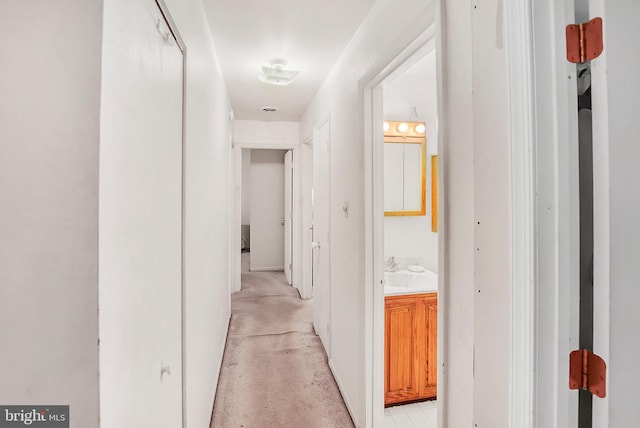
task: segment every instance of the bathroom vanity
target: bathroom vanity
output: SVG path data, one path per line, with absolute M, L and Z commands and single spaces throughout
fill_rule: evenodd
M 430 272 L 418 273 L 402 271 L 385 274 L 385 406 L 417 400 L 435 398 L 437 393 L 437 320 L 438 316 L 437 275 Z

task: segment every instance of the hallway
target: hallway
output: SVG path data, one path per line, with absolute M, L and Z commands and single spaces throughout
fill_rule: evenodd
M 252 427 L 329 427 L 333 428 L 352 427 L 352 422 L 326 361 L 326 356 L 319 339 L 314 333 L 312 323 L 312 301 L 299 299 L 297 290 L 287 285 L 283 272 L 254 272 L 242 274 L 242 290 L 231 295 L 232 314 L 211 424 L 211 428 Z

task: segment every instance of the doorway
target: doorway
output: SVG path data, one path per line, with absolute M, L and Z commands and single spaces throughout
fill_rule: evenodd
M 292 150 L 261 149 L 242 149 L 241 221 L 242 271 L 284 271 L 288 282 L 291 286 L 293 234 L 292 222 L 293 214 L 293 157 Z
M 408 35 L 407 45 L 364 77 L 361 82 L 364 91 L 365 109 L 365 199 L 367 204 L 365 229 L 369 231 L 365 238 L 366 256 L 365 265 L 365 284 L 373 284 L 365 289 L 368 313 L 367 320 L 367 337 L 370 341 L 367 350 L 367 361 L 370 365 L 369 382 L 371 396 L 368 401 L 372 426 L 382 426 L 393 421 L 385 421 L 385 389 L 389 389 L 389 382 L 385 375 L 385 365 L 388 354 L 385 344 L 385 266 L 393 254 L 385 254 L 385 149 L 383 123 L 389 119 L 389 126 L 397 126 L 403 121 L 409 122 L 413 118 L 418 122 L 416 103 L 409 102 L 395 122 L 385 115 L 385 87 L 433 51 L 434 69 L 438 61 L 435 57 L 436 39 L 435 16 L 431 16 L 432 21 L 417 34 Z M 432 127 L 430 136 L 433 153 L 424 153 L 425 165 L 425 209 L 432 213 L 437 204 L 436 216 L 430 215 L 428 220 L 442 219 L 442 204 L 437 203 L 442 196 L 434 192 L 436 199 L 427 201 L 426 183 L 438 181 L 438 187 L 442 187 L 443 168 L 426 167 L 440 150 L 441 142 L 437 127 Z M 421 320 L 432 319 L 437 327 L 437 351 L 434 359 L 441 360 L 443 337 L 447 335 L 443 309 L 428 317 L 421 316 Z M 442 228 L 442 223 L 437 228 L 433 248 L 437 248 L 434 266 L 430 260 L 430 265 L 437 272 L 445 262 L 439 250 L 443 247 Z M 445 279 L 436 275 L 438 306 L 443 307 L 446 300 Z M 412 318 L 411 314 L 426 313 L 424 304 L 404 309 L 405 319 Z M 401 259 L 402 266 L 426 264 L 414 255 Z M 440 72 L 434 72 L 435 93 L 441 93 Z M 437 401 L 433 411 L 433 419 L 439 419 L 443 402 Z M 406 351 L 420 353 L 418 341 L 405 346 Z M 435 99 L 435 117 L 441 120 L 440 103 Z M 435 378 L 442 378 L 442 364 L 435 373 Z M 438 173 L 426 180 L 427 171 Z M 426 221 L 427 231 L 432 231 L 431 221 Z M 419 380 L 414 375 L 412 380 L 418 389 Z M 438 382 L 436 396 L 441 395 L 441 386 Z M 402 374 L 412 376 L 410 371 L 404 370 Z M 428 110 L 423 107 L 423 115 Z M 434 427 L 438 421 L 433 420 Z M 416 107 L 415 114 L 412 107 Z
M 395 73 L 382 81 L 383 101 L 383 142 L 382 171 L 384 184 L 381 197 L 383 201 L 384 301 L 384 394 L 385 412 L 384 421 L 386 426 L 404 426 L 409 419 L 414 425 L 432 428 L 437 427 L 437 371 L 438 293 L 439 240 L 438 227 L 438 179 L 437 174 L 438 152 L 438 101 L 435 45 L 431 42 L 429 51 L 421 51 L 407 60 Z

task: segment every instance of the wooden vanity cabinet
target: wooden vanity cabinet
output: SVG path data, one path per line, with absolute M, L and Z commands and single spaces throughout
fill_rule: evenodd
M 385 405 L 436 397 L 437 389 L 437 293 L 390 296 L 385 297 Z

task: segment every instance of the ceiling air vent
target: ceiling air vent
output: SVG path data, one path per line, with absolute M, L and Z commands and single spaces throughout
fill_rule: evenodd
M 278 108 L 274 107 L 263 107 L 262 110 L 264 112 L 270 113 L 274 113 L 278 111 Z

